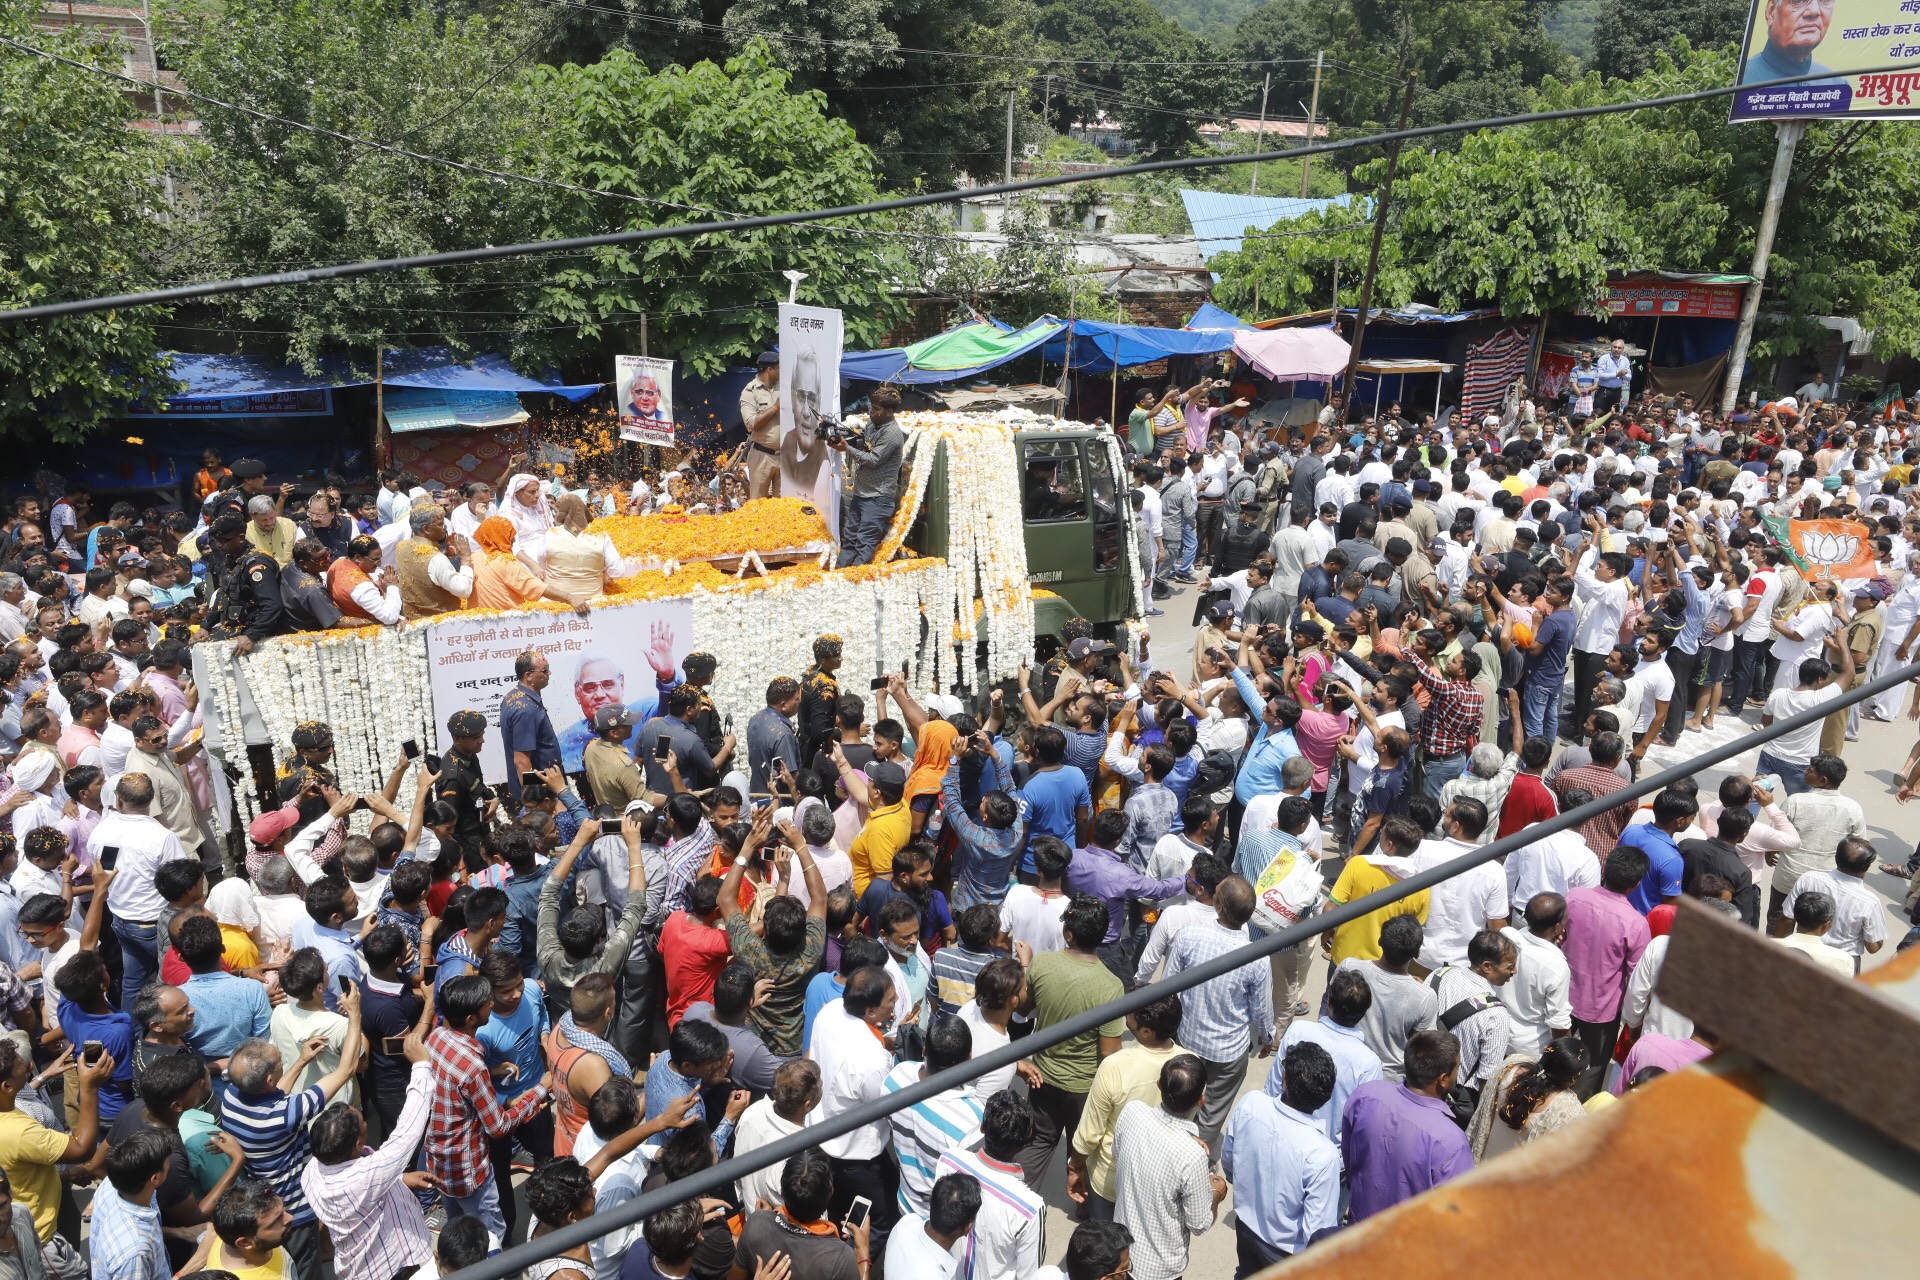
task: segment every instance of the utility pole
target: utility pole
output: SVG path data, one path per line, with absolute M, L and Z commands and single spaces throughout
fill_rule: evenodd
M 1324 61 L 1324 50 L 1319 50 L 1316 55 L 1314 82 L 1310 101 L 1306 145 L 1312 146 L 1315 140 L 1315 127 Z M 1309 179 L 1311 164 L 1311 155 L 1302 157 L 1302 170 L 1300 192 L 1300 199 L 1307 199 L 1309 192 Z
M 1267 113 L 1271 78 L 1270 69 L 1264 76 L 1259 122 L 1254 149 L 1256 153 L 1260 151 L 1264 135 L 1264 126 Z M 1251 167 L 1252 171 L 1249 195 L 1257 195 L 1259 164 L 1256 160 Z
M 1050 103 L 1051 95 L 1051 73 L 1045 75 L 1045 85 L 1043 99 L 1043 121 L 1046 125 L 1048 130 L 1051 131 Z
M 1784 121 L 1777 124 L 1777 150 L 1767 195 L 1758 229 L 1754 256 L 1750 272 L 1754 279 L 1747 289 L 1729 362 L 1720 408 L 1723 415 L 1731 413 L 1737 401 L 1768 270 L 1771 250 L 1788 184 L 1795 152 L 1806 128 L 1805 121 Z
M 1387 172 L 1377 203 L 1375 222 L 1366 273 L 1363 279 L 1349 361 L 1343 381 L 1343 390 L 1351 397 L 1355 372 L 1368 322 L 1373 290 L 1391 195 L 1401 149 L 1401 141 L 1397 139 L 1390 146 Z M 1408 124 L 1411 104 L 1418 78 L 1417 69 L 1409 73 L 1405 83 L 1397 131 L 1404 132 Z
M 1010 90 L 1007 112 L 1005 144 L 1004 181 L 1010 185 L 1013 180 L 1013 158 L 1015 109 L 1017 90 Z M 1012 199 L 1012 193 L 1006 193 L 1003 197 L 1003 232 L 1007 230 L 1010 219 Z
M 643 310 L 640 314 L 640 355 L 644 358 L 649 356 L 649 350 L 648 313 Z

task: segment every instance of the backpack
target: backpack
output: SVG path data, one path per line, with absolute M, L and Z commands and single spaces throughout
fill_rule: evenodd
M 1207 752 L 1197 766 L 1189 788 L 1189 794 L 1210 795 L 1231 786 L 1237 774 L 1238 762 L 1232 753 L 1215 749 Z

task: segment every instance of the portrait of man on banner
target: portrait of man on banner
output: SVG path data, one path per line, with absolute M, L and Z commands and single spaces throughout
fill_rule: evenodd
M 668 447 L 674 443 L 673 393 L 673 361 L 640 356 L 615 356 L 615 389 L 621 439 Z
M 839 371 L 843 340 L 842 316 L 837 310 L 786 304 L 780 305 L 779 376 L 782 434 L 778 454 L 781 496 L 810 501 L 825 517 L 830 528 L 838 528 L 842 476 L 839 457 L 826 443 L 825 432 L 829 423 L 838 418 L 840 407 Z

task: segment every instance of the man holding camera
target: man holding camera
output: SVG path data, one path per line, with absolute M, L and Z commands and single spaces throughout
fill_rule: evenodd
M 900 405 L 900 392 L 889 384 L 876 388 L 869 397 L 869 423 L 865 430 L 853 436 L 831 429 L 825 439 L 830 447 L 842 452 L 858 466 L 842 517 L 842 548 L 837 567 L 869 564 L 892 522 L 900 497 L 900 475 L 905 436 L 894 417 Z

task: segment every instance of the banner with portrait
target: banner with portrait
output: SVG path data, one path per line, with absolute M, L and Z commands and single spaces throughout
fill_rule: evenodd
M 1743 90 L 1734 96 L 1731 117 L 1735 121 L 1824 118 L 1895 119 L 1920 115 L 1920 69 L 1901 66 L 1920 58 L 1920 0 L 1753 0 L 1736 81 L 1744 85 L 1797 76 L 1852 72 L 1769 89 Z
M 831 530 L 839 529 L 840 455 L 826 444 L 822 422 L 840 416 L 840 365 L 844 340 L 843 316 L 839 310 L 781 303 L 778 308 L 779 385 L 781 434 L 779 457 L 781 496 L 809 500 L 823 513 Z
M 621 439 L 643 444 L 670 447 L 675 443 L 672 393 L 674 361 L 642 356 L 616 355 L 615 360 L 615 390 Z
M 581 772 L 584 749 L 593 736 L 590 715 L 603 705 L 625 705 L 640 720 L 655 714 L 658 703 L 656 677 L 671 678 L 683 657 L 694 649 L 692 603 L 684 599 L 599 607 L 583 619 L 568 611 L 451 619 L 433 626 L 428 635 L 429 684 L 441 753 L 452 749 L 445 725 L 454 712 L 473 709 L 486 717 L 490 729 L 481 764 L 489 784 L 506 781 L 507 757 L 498 732 L 501 700 L 515 686 L 514 659 L 530 650 L 547 654 L 551 679 L 542 696 L 561 748 L 563 766 L 568 773 Z

